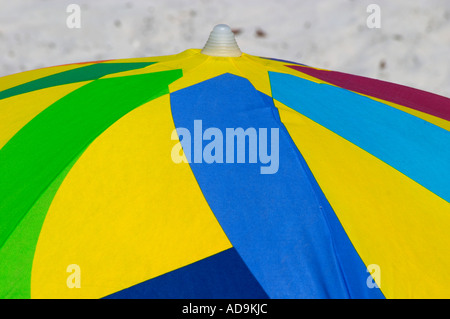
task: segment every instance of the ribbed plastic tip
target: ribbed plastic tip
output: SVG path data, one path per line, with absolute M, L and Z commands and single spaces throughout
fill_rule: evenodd
M 212 56 L 229 57 L 238 57 L 242 55 L 242 53 L 237 44 L 234 34 L 229 26 L 224 24 L 220 24 L 215 26 L 210 35 L 204 47 L 201 52 L 206 55 Z

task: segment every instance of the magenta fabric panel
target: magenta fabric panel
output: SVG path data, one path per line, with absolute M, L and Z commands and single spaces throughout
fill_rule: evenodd
M 286 65 L 291 68 L 343 88 L 395 103 L 450 121 L 450 99 L 446 97 L 405 86 L 379 80 L 334 71 L 320 70 L 308 67 L 304 67 L 299 65 Z

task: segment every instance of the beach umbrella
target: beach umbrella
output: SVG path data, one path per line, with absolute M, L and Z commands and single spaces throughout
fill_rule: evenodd
M 450 245 L 450 99 L 392 83 L 315 68 L 297 63 L 255 56 L 241 52 L 228 25 L 216 25 L 204 47 L 168 56 L 101 61 L 57 66 L 0 77 L 0 298 L 449 298 Z

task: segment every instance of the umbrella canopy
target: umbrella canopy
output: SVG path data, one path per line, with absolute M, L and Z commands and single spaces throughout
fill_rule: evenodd
M 169 56 L 90 62 L 39 69 L 0 78 L 0 298 L 430 298 L 449 297 L 450 245 L 450 99 L 391 83 L 306 66 L 302 64 L 241 53 L 226 25 L 217 27 L 203 50 L 193 49 Z

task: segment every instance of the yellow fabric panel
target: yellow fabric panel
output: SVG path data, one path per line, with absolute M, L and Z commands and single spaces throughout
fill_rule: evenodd
M 232 62 L 233 59 L 240 59 L 238 58 L 234 58 L 212 57 L 201 54 L 198 50 L 188 50 L 175 56 L 171 59 L 166 59 L 145 68 L 107 75 L 106 78 L 139 74 L 177 69 L 182 69 L 184 76 L 170 85 L 169 88 L 171 92 L 196 84 L 228 72 L 229 73 L 237 74 L 238 72 Z
M 46 217 L 37 246 L 32 272 L 31 298 L 99 298 L 187 265 L 232 247 L 207 203 L 188 164 L 175 164 L 171 157 L 171 149 L 179 142 L 171 139 L 174 126 L 170 106 L 170 98 L 168 93 L 134 110 L 113 125 L 93 142 L 73 167 L 58 191 Z M 73 273 L 65 271 L 69 265 L 79 266 L 80 288 L 68 288 L 67 280 Z
M 201 54 L 195 53 L 197 54 L 183 54 L 177 55 L 174 59 L 166 61 L 162 61 L 151 65 L 145 68 L 114 74 L 109 75 L 105 77 L 114 77 L 118 76 L 140 74 L 157 72 L 178 69 L 182 69 L 183 73 L 183 77 L 180 79 L 184 79 L 187 73 L 189 73 L 189 78 L 193 77 L 190 72 L 191 70 L 203 65 L 207 59 L 207 57 Z M 189 83 L 197 84 L 195 79 Z M 172 93 L 175 90 L 169 88 Z M 221 74 L 216 72 L 216 75 Z
M 444 200 L 385 163 L 346 140 L 279 102 L 274 101 L 280 112 L 281 119 L 310 168 L 357 251 L 366 265 L 375 264 L 380 265 L 380 280 L 381 290 L 387 298 L 450 298 L 449 279 L 450 257 L 448 253 L 450 245 L 449 231 L 450 227 L 450 203 Z
M 93 63 L 87 63 L 85 64 L 73 64 L 57 66 L 50 67 L 33 70 L 18 73 L 2 77 L 0 77 L 0 91 L 2 91 L 25 83 L 48 76 L 58 73 L 74 69 L 90 65 Z
M 278 64 L 272 64 L 262 59 L 243 53 L 241 57 L 215 57 L 202 54 L 197 50 L 195 54 L 190 57 L 189 61 L 183 61 L 183 65 L 177 61 L 166 62 L 166 66 L 182 68 L 183 72 L 185 76 L 172 83 L 169 87 L 170 91 L 173 92 L 196 84 L 223 74 L 228 73 L 243 77 L 249 80 L 252 85 L 258 90 L 270 96 L 271 96 L 271 91 L 268 71 L 273 71 L 299 75 L 297 71 Z
M 224 74 L 228 73 L 243 77 L 249 80 L 256 89 L 270 96 L 271 96 L 271 91 L 268 71 L 272 71 L 295 75 L 316 82 L 323 83 L 323 81 L 297 71 L 285 66 L 286 63 L 264 59 L 243 53 L 241 57 L 215 57 L 202 54 L 200 49 L 190 49 L 176 55 L 165 57 L 159 57 L 147 61 L 158 61 L 157 63 L 141 69 L 128 71 L 107 75 L 103 78 L 132 75 L 178 69 L 182 69 L 184 76 L 169 85 L 170 92 L 174 92 Z M 123 62 L 135 62 L 135 58 L 131 60 L 119 60 Z
M 42 111 L 55 102 L 71 92 L 90 82 L 88 81 L 47 88 L 17 95 L 1 100 L 0 101 L 0 149 L 24 126 Z
M 233 59 L 241 59 L 239 58 L 217 57 L 208 56 L 198 53 L 196 61 L 183 67 L 183 74 L 186 75 L 170 84 L 169 89 L 172 92 L 185 88 L 226 73 L 242 76 L 233 63 Z

